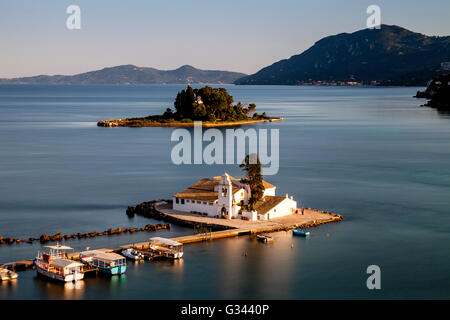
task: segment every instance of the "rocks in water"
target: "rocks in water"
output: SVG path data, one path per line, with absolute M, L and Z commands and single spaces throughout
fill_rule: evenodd
M 127 210 L 126 211 L 127 216 L 132 217 L 136 216 L 135 215 L 135 208 L 132 206 L 128 206 Z
M 39 239 L 41 243 L 45 243 L 49 241 L 50 241 L 50 236 L 49 236 L 45 234 L 41 235 Z
M 90 232 L 92 233 L 88 233 L 87 232 L 86 237 L 95 237 L 100 233 L 96 232 Z
M 97 126 L 104 127 L 118 127 L 119 125 L 119 120 L 121 120 L 123 119 L 120 119 L 116 120 L 101 120 L 97 122 Z
M 147 202 L 143 202 L 137 205 L 135 206 L 137 207 L 130 206 L 127 208 L 126 213 L 129 217 L 134 217 L 135 214 L 150 218 L 161 220 L 163 218 L 159 211 L 158 212 L 155 208 L 156 203 L 165 202 L 171 203 L 171 200 L 164 200 L 160 199 L 162 200 L 155 200 Z
M 110 228 L 110 229 L 107 230 L 108 235 L 110 235 L 122 233 L 122 229 L 120 228 L 114 229 L 114 230 Z
M 423 106 L 428 106 L 434 108 L 438 110 L 446 111 L 450 111 L 450 74 L 442 74 L 432 79 L 428 85 L 426 90 L 423 92 L 418 91 L 415 97 L 418 98 L 425 98 L 430 100 Z
M 50 237 L 50 240 L 53 241 L 60 241 L 64 238 L 63 237 L 62 233 L 58 233 Z
M 101 233 L 96 231 L 88 233 L 81 233 L 69 234 L 63 235 L 62 233 L 58 233 L 53 235 L 42 234 L 39 238 L 33 238 L 31 237 L 27 240 L 20 238 L 5 238 L 0 236 L 0 244 L 8 244 L 25 242 L 28 243 L 33 243 L 33 241 L 39 240 L 43 244 L 52 241 L 59 241 L 72 239 L 76 239 L 93 238 L 98 236 L 111 235 L 115 235 L 127 232 L 130 233 L 146 231 L 155 231 L 163 229 L 171 229 L 171 224 L 148 224 L 143 227 L 121 228 L 120 227 L 115 229 L 110 228 Z M 154 201 L 141 206 L 139 210 L 143 210 L 145 212 L 150 212 L 147 210 L 154 210 L 153 205 Z M 135 212 L 134 210 L 129 212 Z
M 4 243 L 11 244 L 15 242 L 15 239 L 13 238 L 5 238 L 3 239 Z
M 39 239 L 41 243 L 45 243 L 51 241 L 60 241 L 64 238 L 63 237 L 62 233 L 57 233 L 57 234 L 50 236 L 49 236 L 45 234 L 41 235 Z
M 428 93 L 425 91 L 417 91 L 416 95 L 413 97 L 418 98 L 430 98 L 429 93 Z

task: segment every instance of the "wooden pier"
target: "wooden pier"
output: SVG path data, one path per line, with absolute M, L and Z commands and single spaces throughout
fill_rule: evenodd
M 19 261 L 1 264 L 0 266 L 6 268 L 10 270 L 19 271 L 20 271 L 33 268 L 34 263 L 33 260 L 21 260 L 23 261 Z
M 338 214 L 307 208 L 304 210 L 304 214 L 294 214 L 287 216 L 265 221 L 247 221 L 236 219 L 229 220 L 200 216 L 193 214 L 172 210 L 167 203 L 161 202 L 155 208 L 163 218 L 176 224 L 193 227 L 199 224 L 211 229 L 220 231 L 207 232 L 191 235 L 176 237 L 170 239 L 185 244 L 190 244 L 219 239 L 248 235 L 281 231 L 287 231 L 296 228 L 306 228 L 315 227 L 323 224 L 341 221 L 344 218 Z M 95 249 L 101 251 L 119 253 L 123 250 L 129 248 L 133 248 L 144 254 L 147 260 L 153 260 L 160 257 L 149 252 L 149 242 L 142 242 L 124 245 L 114 248 Z M 2 264 L 2 266 L 12 270 L 20 271 L 33 268 L 33 260 L 23 260 L 20 261 Z M 79 260 L 79 253 L 68 253 L 68 258 L 74 260 Z

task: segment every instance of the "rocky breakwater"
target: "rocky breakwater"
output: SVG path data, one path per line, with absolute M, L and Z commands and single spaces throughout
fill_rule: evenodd
M 156 208 L 157 205 L 166 204 L 172 205 L 172 200 L 154 200 L 147 202 L 143 202 L 135 206 L 137 207 L 130 206 L 127 208 L 126 213 L 131 219 L 134 215 L 138 215 L 158 220 L 163 220 L 181 226 L 192 228 L 196 228 L 200 226 L 205 227 L 211 231 L 219 231 L 223 230 L 234 229 L 234 227 L 226 226 L 221 224 L 207 223 L 201 223 L 188 220 L 184 219 L 177 218 L 159 211 Z
M 118 228 L 114 229 L 110 228 L 102 232 L 79 233 L 69 234 L 63 235 L 62 233 L 58 233 L 53 235 L 42 234 L 39 238 L 29 238 L 25 240 L 21 238 L 10 238 L 12 237 L 5 238 L 0 236 L 0 244 L 9 244 L 25 242 L 28 243 L 33 243 L 34 241 L 38 241 L 43 244 L 48 242 L 52 242 L 73 239 L 79 239 L 92 238 L 100 236 L 106 236 L 117 235 L 125 233 L 143 232 L 144 231 L 150 232 L 164 229 L 169 230 L 171 229 L 171 224 L 148 224 L 143 227 L 122 228 Z
M 165 202 L 166 203 L 171 202 L 171 200 L 155 200 L 147 202 L 143 202 L 139 204 L 134 207 L 129 205 L 126 211 L 127 216 L 131 218 L 135 216 L 133 215 L 138 215 L 159 220 L 162 220 L 166 218 L 165 215 L 161 214 L 155 207 L 157 205 Z

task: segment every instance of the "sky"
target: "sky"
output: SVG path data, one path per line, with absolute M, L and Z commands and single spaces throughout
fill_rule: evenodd
M 381 23 L 386 24 L 395 24 L 422 34 L 445 36 L 450 34 L 450 0 L 409 1 L 405 0 L 341 0 L 315 0 L 311 1 L 293 0 L 207 0 L 120 0 L 27 0 L 0 0 L 0 78 L 22 77 L 43 74 L 75 74 L 123 64 L 132 64 L 142 67 L 152 67 L 165 70 L 174 69 L 186 64 L 202 69 L 235 71 L 251 74 L 277 61 L 301 53 L 323 37 L 344 32 L 352 32 L 365 28 L 368 15 L 365 11 L 369 5 L 376 4 L 381 8 Z M 74 4 L 81 8 L 81 30 L 70 30 L 66 27 L 67 7 Z

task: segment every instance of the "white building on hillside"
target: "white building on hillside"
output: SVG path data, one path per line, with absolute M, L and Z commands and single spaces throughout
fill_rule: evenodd
M 263 199 L 254 205 L 255 211 L 249 212 L 241 210 L 242 205 L 247 205 L 250 195 L 250 190 L 249 186 L 230 176 L 226 172 L 223 175 L 212 179 L 206 178 L 199 180 L 198 182 L 173 196 L 173 209 L 186 212 L 200 213 L 208 216 L 215 217 L 234 218 L 245 217 L 251 220 L 265 220 L 273 218 L 292 214 L 297 212 L 297 202 L 286 194 L 284 197 L 276 196 L 275 193 L 276 187 L 268 182 L 262 181 L 265 188 Z

